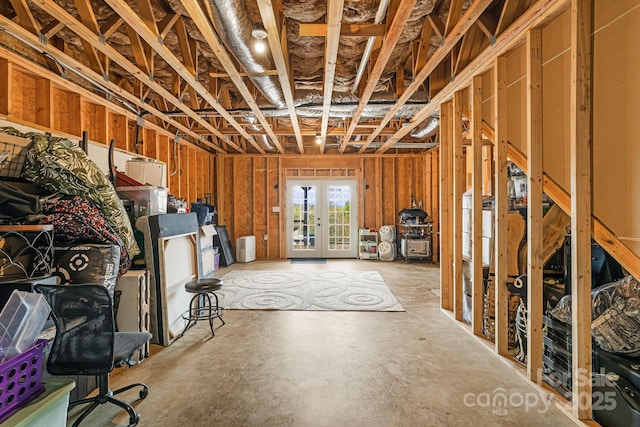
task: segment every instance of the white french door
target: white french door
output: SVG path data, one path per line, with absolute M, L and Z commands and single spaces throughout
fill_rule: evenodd
M 286 252 L 287 258 L 348 258 L 357 256 L 357 191 L 356 180 L 303 180 L 291 179 L 287 181 L 286 218 Z

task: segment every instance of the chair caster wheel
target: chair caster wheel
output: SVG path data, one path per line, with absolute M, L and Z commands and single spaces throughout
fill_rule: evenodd
M 133 427 L 137 425 L 139 423 L 140 419 L 140 415 L 138 414 L 137 413 L 135 417 L 130 417 L 129 426 L 129 427 Z
M 139 393 L 140 400 L 141 399 L 145 399 L 148 395 L 149 391 L 148 388 L 144 387 Z

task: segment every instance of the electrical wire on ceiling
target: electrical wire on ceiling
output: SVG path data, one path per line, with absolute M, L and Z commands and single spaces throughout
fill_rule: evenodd
M 173 139 L 173 150 L 172 148 L 173 162 L 174 170 L 169 173 L 169 177 L 176 175 L 178 171 L 178 163 L 177 152 L 177 148 L 179 144 L 179 133 L 177 130 L 176 132 Z

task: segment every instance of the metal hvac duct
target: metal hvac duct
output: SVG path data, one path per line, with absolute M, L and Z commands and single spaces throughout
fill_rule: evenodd
M 267 56 L 261 57 L 257 56 L 252 52 L 250 47 L 252 40 L 252 23 L 247 14 L 244 4 L 244 0 L 201 0 L 208 2 L 214 27 L 224 43 L 247 72 L 254 73 L 263 73 L 273 68 L 271 62 Z M 271 104 L 279 108 L 284 108 L 286 104 L 279 80 L 274 76 L 249 76 Z
M 429 136 L 435 132 L 438 129 L 440 122 L 438 117 L 430 116 L 423 122 L 415 128 L 410 132 L 410 136 L 412 137 L 421 139 Z

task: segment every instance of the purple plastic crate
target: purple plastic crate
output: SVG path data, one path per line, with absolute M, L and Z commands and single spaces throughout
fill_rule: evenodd
M 4 421 L 21 408 L 25 406 L 46 389 L 41 383 L 41 378 L 43 366 L 43 351 L 47 344 L 47 340 L 37 340 L 36 344 L 21 354 L 14 357 L 4 362 L 0 363 L 0 422 Z

